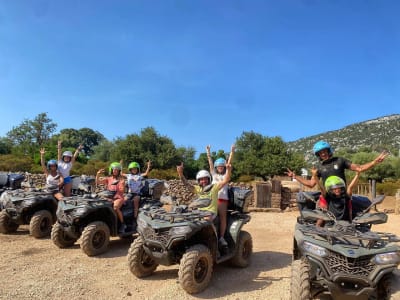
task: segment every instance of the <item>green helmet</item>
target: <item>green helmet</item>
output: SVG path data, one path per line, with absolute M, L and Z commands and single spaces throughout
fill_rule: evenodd
M 118 169 L 120 172 L 122 169 L 122 167 L 120 163 L 118 162 L 112 162 L 109 167 L 109 173 L 112 174 L 113 169 Z
M 330 176 L 326 179 L 325 184 L 325 188 L 327 192 L 331 191 L 331 189 L 338 188 L 345 188 L 345 183 L 343 179 L 337 176 Z
M 131 162 L 128 167 L 128 170 L 131 170 L 133 168 L 138 168 L 136 169 L 140 170 L 140 165 L 136 162 Z

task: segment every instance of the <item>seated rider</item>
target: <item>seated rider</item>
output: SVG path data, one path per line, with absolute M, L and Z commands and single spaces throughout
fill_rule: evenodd
M 58 168 L 57 161 L 54 159 L 49 160 L 47 163 L 47 168 L 46 168 L 44 160 L 45 149 L 41 148 L 40 150 L 42 170 L 46 176 L 46 189 L 50 191 L 57 200 L 61 200 L 63 198 L 63 194 L 60 191 L 61 187 L 62 189 L 64 179 L 62 175 L 58 172 Z
M 128 189 L 128 193 L 126 197 L 125 196 L 125 201 L 129 199 L 133 199 L 134 207 L 134 215 L 135 219 L 137 219 L 139 208 L 141 192 L 142 188 L 144 184 L 143 182 L 144 178 L 148 176 L 151 166 L 151 161 L 147 161 L 147 168 L 144 173 L 140 173 L 140 165 L 136 162 L 131 162 L 128 167 L 130 173 L 128 174 L 121 173 L 121 176 L 127 178 Z
M 186 179 L 183 174 L 183 162 L 181 165 L 177 166 L 177 171 L 180 178 L 185 185 L 190 186 L 195 194 L 201 199 L 209 199 L 212 201 L 208 206 L 199 208 L 199 210 L 210 212 L 210 215 L 205 218 L 210 221 L 213 221 L 217 215 L 218 209 L 218 191 L 224 187 L 225 185 L 229 183 L 231 176 L 231 165 L 226 163 L 226 172 L 223 180 L 217 183 L 212 184 L 212 180 L 211 176 L 209 172 L 205 170 L 201 170 L 197 173 L 196 178 L 198 185 L 190 185 Z
M 318 205 L 322 209 L 330 211 L 335 216 L 336 220 L 345 220 L 351 222 L 352 220 L 352 204 L 351 200 L 353 187 L 355 186 L 358 181 L 361 172 L 357 172 L 356 175 L 348 186 L 346 191 L 346 185 L 343 179 L 337 176 L 330 176 L 326 179 L 324 187 L 318 180 L 321 190 L 321 194 Z M 317 226 L 323 226 L 324 222 L 321 220 L 317 220 Z M 314 170 L 313 175 L 314 177 Z
M 114 192 L 113 194 L 109 199 L 109 201 L 113 202 L 113 207 L 116 213 L 121 224 L 119 230 L 120 234 L 121 233 L 125 232 L 126 227 L 121 210 L 122 205 L 125 203 L 124 195 L 125 187 L 125 181 L 121 174 L 122 167 L 120 163 L 116 162 L 112 162 L 109 167 L 109 174 L 112 175 L 100 180 L 98 178 L 101 173 L 104 173 L 104 169 L 99 170 L 96 175 L 96 186 L 99 184 L 105 184 L 108 191 Z

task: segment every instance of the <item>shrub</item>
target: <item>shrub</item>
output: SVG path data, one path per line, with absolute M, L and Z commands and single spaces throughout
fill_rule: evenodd
M 394 196 L 396 193 L 399 188 L 400 190 L 400 181 L 386 181 L 388 182 L 378 183 L 376 188 L 377 190 L 377 194 L 384 194 L 387 196 Z

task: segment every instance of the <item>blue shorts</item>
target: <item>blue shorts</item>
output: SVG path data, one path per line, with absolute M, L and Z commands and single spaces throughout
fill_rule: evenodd
M 65 177 L 64 180 L 64 184 L 67 184 L 72 182 L 72 180 L 71 176 L 67 176 L 69 177 Z

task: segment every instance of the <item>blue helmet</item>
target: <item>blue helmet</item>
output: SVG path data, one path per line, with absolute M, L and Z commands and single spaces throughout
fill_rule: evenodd
M 322 150 L 327 149 L 330 156 L 331 155 L 333 154 L 333 151 L 329 143 L 325 141 L 321 140 L 321 141 L 316 142 L 313 147 L 313 153 L 318 156 L 318 154 L 316 154 Z
M 58 168 L 58 165 L 56 160 L 52 159 L 47 162 L 47 167 L 50 171 L 50 166 L 53 165 L 57 166 L 55 167 Z
M 216 167 L 220 166 L 224 166 L 225 168 L 226 164 L 226 160 L 223 158 L 219 158 L 215 160 L 214 165 Z

